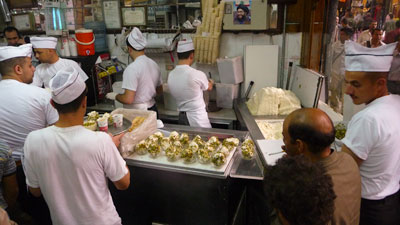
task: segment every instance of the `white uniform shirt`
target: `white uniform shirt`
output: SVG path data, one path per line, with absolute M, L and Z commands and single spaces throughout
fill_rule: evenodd
M 54 75 L 59 71 L 64 68 L 72 67 L 76 69 L 81 76 L 81 78 L 85 81 L 89 78 L 86 74 L 76 62 L 72 60 L 67 59 L 59 58 L 60 59 L 56 62 L 52 64 L 46 63 L 42 63 L 37 66 L 34 75 L 32 84 L 39 87 L 42 87 L 43 83 L 45 88 L 49 88 L 49 82 Z
M 400 132 L 400 95 L 388 95 L 377 99 L 367 105 L 366 108 L 354 115 L 349 123 L 345 138 L 342 141 L 355 155 L 364 160 L 360 167 L 360 171 L 362 184 L 362 198 L 374 200 L 378 200 L 395 193 L 399 190 L 400 172 L 400 140 L 399 136 Z
M 25 84 L 15 80 L 10 79 L 0 80 L 0 138 L 4 140 L 10 147 L 13 151 L 13 158 L 19 160 L 23 152 L 23 147 L 26 136 L 32 131 L 44 128 L 49 125 L 55 123 L 58 119 L 58 114 L 54 107 L 50 103 L 51 96 L 46 90 L 30 85 Z
M 148 108 L 152 107 L 155 103 L 154 97 L 156 96 L 156 88 L 162 84 L 161 72 L 159 67 L 153 60 L 146 56 L 142 55 L 135 59 L 125 70 L 123 74 L 123 79 L 122 88 L 128 90 L 135 91 L 135 96 L 133 104 L 145 104 L 147 109 Z M 131 106 L 124 104 L 124 108 L 131 108 Z
M 357 42 L 361 44 L 365 42 L 370 40 L 372 36 L 368 28 L 367 30 L 365 30 L 362 32 L 361 33 L 359 37 L 358 38 Z
M 121 220 L 114 206 L 108 186 L 107 178 L 114 182 L 123 178 L 128 172 L 125 161 L 123 160 L 108 133 L 90 131 L 82 126 L 76 126 L 65 128 L 52 126 L 44 129 L 32 132 L 27 137 L 24 148 L 25 157 L 24 164 L 27 185 L 34 188 L 40 188 L 43 195 L 49 207 L 53 224 L 58 225 L 92 225 L 96 224 L 109 225 L 121 224 Z
M 190 126 L 197 127 L 212 128 L 205 108 L 206 106 L 204 102 L 203 95 L 203 91 L 206 91 L 208 88 L 208 80 L 205 74 L 201 71 L 197 70 L 193 68 L 188 65 L 177 65 L 176 68 L 169 73 L 168 83 L 168 87 L 172 95 L 175 99 L 178 106 L 178 110 L 186 113 Z
M 178 106 L 178 110 L 186 112 L 195 111 L 201 109 L 205 109 L 205 103 L 203 97 L 203 91 L 207 91 L 209 82 L 204 72 L 197 70 L 193 68 L 188 65 L 177 65 L 176 68 L 169 73 L 168 82 L 168 87 L 171 93 L 176 100 Z

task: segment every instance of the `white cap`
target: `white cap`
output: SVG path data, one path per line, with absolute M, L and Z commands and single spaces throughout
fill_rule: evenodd
M 131 44 L 134 49 L 139 50 L 143 50 L 145 47 L 147 43 L 146 39 L 138 28 L 134 27 L 134 28 L 131 32 L 127 38 L 128 38 L 128 42 Z
M 179 41 L 178 43 L 177 52 L 180 53 L 187 52 L 193 50 L 194 50 L 194 46 L 192 40 L 182 40 L 184 41 Z
M 32 53 L 32 44 L 24 44 L 17 47 L 13 46 L 8 46 L 0 47 L 0 62 L 6 60 L 13 58 L 20 57 L 31 57 Z
M 33 46 L 33 48 L 50 49 L 56 49 L 57 43 L 57 38 L 53 37 L 31 37 L 30 40 Z
M 55 76 L 50 80 L 49 84 L 51 91 L 53 101 L 59 104 L 66 104 L 71 102 L 77 98 L 82 94 L 86 87 L 85 83 L 82 79 L 77 70 L 72 67 L 67 67 L 57 72 Z
M 390 69 L 394 51 L 397 43 L 390 44 L 381 46 L 376 48 L 368 48 L 361 45 L 355 42 L 351 41 L 345 41 L 345 67 L 346 71 L 351 71 L 374 72 L 388 72 Z

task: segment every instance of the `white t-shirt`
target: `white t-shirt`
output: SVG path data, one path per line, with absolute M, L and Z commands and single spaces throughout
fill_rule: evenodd
M 0 80 L 0 138 L 4 140 L 10 147 L 13 151 L 13 158 L 19 160 L 23 152 L 23 147 L 26 136 L 32 131 L 44 128 L 49 125 L 58 121 L 58 114 L 54 107 L 50 103 L 51 96 L 46 90 L 30 85 L 25 84 L 15 80 L 10 79 Z
M 177 103 L 179 111 L 189 112 L 190 111 L 196 111 L 200 109 L 205 109 L 205 105 L 203 97 L 203 91 L 208 90 L 208 80 L 205 74 L 201 71 L 197 70 L 193 68 L 188 65 L 177 65 L 176 68 L 169 73 L 168 82 L 168 87 L 172 95 L 175 99 Z
M 78 72 L 83 80 L 85 81 L 89 78 L 86 74 L 76 62 L 72 60 L 67 59 L 59 58 L 60 59 L 56 62 L 52 64 L 46 63 L 42 63 L 37 66 L 34 75 L 32 85 L 39 86 L 37 87 L 42 87 L 43 83 L 45 88 L 49 88 L 49 82 L 54 75 L 59 71 L 64 68 L 71 67 L 75 68 Z
M 357 42 L 361 44 L 365 42 L 370 40 L 372 36 L 368 28 L 367 30 L 365 30 L 362 32 L 361 33 L 359 37 L 358 38 Z
M 388 95 L 377 99 L 370 103 L 361 111 L 354 115 L 349 123 L 345 138 L 342 141 L 349 149 L 363 161 L 360 167 L 360 171 L 362 184 L 362 198 L 374 200 L 378 200 L 395 193 L 399 190 L 400 172 L 400 140 L 399 136 L 400 132 L 400 95 Z
M 128 90 L 135 91 L 135 96 L 133 104 L 140 104 L 144 103 L 147 104 L 147 108 L 149 108 L 155 104 L 154 98 L 156 95 L 156 88 L 162 84 L 161 72 L 159 67 L 153 60 L 146 56 L 142 55 L 135 59 L 125 70 L 123 74 L 123 79 L 122 88 Z M 124 105 L 125 108 L 130 108 L 129 105 Z
M 114 206 L 108 186 L 107 178 L 114 182 L 123 178 L 128 172 L 126 167 L 126 163 L 120 155 L 111 138 L 107 133 L 90 131 L 82 126 L 75 126 L 64 128 L 53 126 L 44 129 L 32 132 L 27 137 L 24 148 L 24 169 L 26 176 L 26 182 L 28 186 L 35 188 L 40 188 L 43 195 L 49 207 L 53 224 L 58 225 L 112 225 L 121 224 L 121 220 Z

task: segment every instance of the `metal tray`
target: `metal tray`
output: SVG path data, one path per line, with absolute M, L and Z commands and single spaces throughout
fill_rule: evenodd
M 139 155 L 134 153 L 126 157 L 125 158 L 128 164 L 150 168 L 154 168 L 162 170 L 186 173 L 190 174 L 199 175 L 218 178 L 226 178 L 228 175 L 232 166 L 233 161 L 236 150 L 240 150 L 240 146 L 238 148 L 230 153 L 225 164 L 219 167 L 215 167 L 211 162 L 207 164 L 202 164 L 198 162 L 188 164 L 184 163 L 182 159 L 172 162 L 168 161 L 165 155 L 161 155 L 155 158 L 151 158 L 149 154 L 143 155 Z M 226 138 L 230 137 L 234 137 L 239 138 L 240 142 L 241 142 L 248 136 L 248 132 L 216 129 L 196 128 L 186 126 L 174 125 L 167 124 L 169 125 L 162 129 L 167 132 L 176 131 L 180 133 L 184 132 L 188 134 L 191 139 L 196 135 L 200 135 L 203 140 L 207 140 L 210 136 L 217 136 L 220 140 Z

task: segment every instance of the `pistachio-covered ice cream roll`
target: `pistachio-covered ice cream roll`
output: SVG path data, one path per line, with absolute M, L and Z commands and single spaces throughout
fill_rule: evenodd
M 175 146 L 171 145 L 169 147 L 165 149 L 165 154 L 167 158 L 169 161 L 173 161 L 177 160 L 179 156 L 179 152 L 176 150 Z
M 197 143 L 199 147 L 200 148 L 204 148 L 206 142 L 203 140 L 202 139 L 199 135 L 196 135 L 192 141 Z
M 197 153 L 198 158 L 200 163 L 201 163 L 205 164 L 210 162 L 211 158 L 211 155 L 208 150 L 204 149 L 205 148 L 200 148 Z
M 182 151 L 180 153 L 180 157 L 184 159 L 184 162 L 189 163 L 193 163 L 195 160 L 195 154 L 192 148 L 184 148 L 186 149 L 182 149 Z
M 228 156 L 230 152 L 228 148 L 224 146 L 223 146 L 217 150 L 217 153 L 222 153 L 227 157 Z
M 224 140 L 222 144 L 224 146 L 231 151 L 236 147 L 238 146 L 240 141 L 239 140 L 238 138 L 228 138 L 224 139 Z
M 161 141 L 164 137 L 163 133 L 158 131 L 159 132 L 154 133 L 153 136 L 155 136 L 158 140 L 158 141 L 161 145 Z
M 214 136 L 210 137 L 210 138 L 207 143 L 211 143 L 209 144 L 214 147 L 216 150 L 220 145 L 221 143 L 217 137 Z
M 183 146 L 182 145 L 180 142 L 181 141 L 176 141 L 174 142 L 173 143 L 174 148 L 175 147 L 177 152 L 179 153 L 183 150 Z
M 254 155 L 255 146 L 253 141 L 249 139 L 247 139 L 242 143 L 241 150 L 243 158 L 247 159 L 251 159 Z
M 220 152 L 215 153 L 212 157 L 212 160 L 211 160 L 213 164 L 217 167 L 221 166 L 221 165 L 225 164 L 226 160 L 226 156 L 222 153 Z
M 167 148 L 171 146 L 171 143 L 169 139 L 170 138 L 164 137 L 161 139 L 161 143 L 160 144 L 163 151 L 166 151 Z
M 87 114 L 88 116 L 88 120 L 92 120 L 96 121 L 99 117 L 99 113 L 96 111 L 92 111 Z
M 211 154 L 216 151 L 216 148 L 211 143 L 207 142 L 204 147 L 205 151 L 206 150 Z
M 152 135 L 150 135 L 147 139 L 147 140 L 149 144 L 152 143 L 158 143 L 158 138 L 156 136 Z
M 157 142 L 152 142 L 154 143 L 150 143 L 148 149 L 148 151 L 151 156 L 152 157 L 154 158 L 158 156 L 161 151 L 161 147 L 160 146 Z
M 179 140 L 180 137 L 178 132 L 174 131 L 172 132 L 171 132 L 169 137 L 170 141 L 174 142 Z
M 182 133 L 180 137 L 180 139 L 179 139 L 182 144 L 182 145 L 186 145 L 189 144 L 190 139 L 189 138 L 189 137 L 187 133 Z
M 148 144 L 149 143 L 145 141 L 147 140 L 143 140 L 141 141 L 137 144 L 135 148 L 135 152 L 140 155 L 143 155 L 147 153 Z

